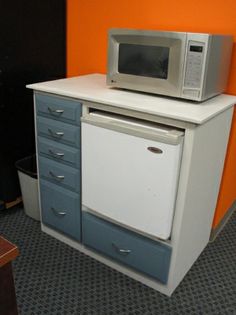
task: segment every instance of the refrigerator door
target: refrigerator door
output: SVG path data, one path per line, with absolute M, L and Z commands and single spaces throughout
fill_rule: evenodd
M 82 204 L 90 211 L 111 221 L 151 237 L 164 239 L 168 239 L 170 236 L 175 203 L 182 149 L 182 135 L 177 144 L 170 144 L 152 140 L 128 134 L 126 128 L 125 133 L 118 131 L 109 129 L 91 124 L 84 121 L 82 126 Z M 112 125 L 111 119 L 109 120 Z

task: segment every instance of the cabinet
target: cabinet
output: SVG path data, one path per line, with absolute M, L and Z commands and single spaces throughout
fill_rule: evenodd
M 35 95 L 35 102 L 37 133 L 37 142 L 38 164 L 40 188 L 41 212 L 43 223 L 77 240 L 81 240 L 81 200 L 80 195 L 81 191 L 80 186 L 80 127 L 81 103 L 75 100 L 67 99 L 39 93 Z
M 40 182 L 40 194 L 43 231 L 111 267 L 167 295 L 171 295 L 208 243 L 218 194 L 230 130 L 233 108 L 236 101 L 236 96 L 221 95 L 200 104 L 138 93 L 106 88 L 105 75 L 88 75 L 74 78 L 34 84 L 27 87 L 35 90 L 35 98 L 37 129 L 37 152 Z M 140 132 L 134 125 L 131 129 L 135 134 L 135 140 L 129 135 L 130 131 L 123 130 L 124 137 L 119 136 L 113 142 L 109 137 L 109 132 L 122 132 L 110 116 L 115 114 L 126 119 L 142 120 L 148 124 L 155 124 L 180 131 L 182 139 L 178 149 L 170 154 L 172 166 L 176 171 L 175 176 L 168 179 L 172 202 L 171 221 L 167 234 L 162 238 L 156 233 L 155 226 L 156 217 L 155 208 L 149 213 L 149 206 L 147 202 L 142 206 L 142 190 L 139 182 L 139 193 L 131 196 L 132 212 L 131 218 L 124 213 L 119 219 L 119 207 L 111 214 L 112 201 L 118 205 L 119 197 L 110 195 L 120 188 L 122 198 L 129 201 L 129 197 L 125 192 L 132 193 L 133 177 L 127 174 L 133 166 L 131 161 L 123 171 L 125 189 L 115 181 L 122 164 L 120 160 L 126 158 L 125 152 L 133 153 L 129 143 L 133 143 L 141 137 L 145 138 L 145 131 Z M 96 115 L 96 111 L 106 113 L 110 118 L 108 131 L 105 121 L 98 123 L 94 120 L 91 125 L 95 127 L 89 142 L 85 134 L 82 135 L 83 144 L 82 149 L 89 145 L 88 163 L 80 167 L 81 145 L 80 119 L 84 124 L 89 116 Z M 99 164 L 102 160 L 99 155 L 105 145 L 106 150 L 110 148 L 113 154 L 104 157 L 104 170 L 108 167 L 110 159 L 114 160 L 112 166 L 105 175 Z M 139 165 L 145 177 L 144 167 L 149 167 L 155 172 L 161 173 L 166 164 L 156 170 L 139 152 L 140 161 Z M 154 230 L 147 232 L 145 224 L 151 212 L 154 216 Z M 88 187 L 84 180 L 84 172 L 91 172 Z M 135 215 L 133 198 L 138 206 L 138 218 L 132 219 Z M 150 129 L 146 132 L 154 142 L 155 133 Z M 140 140 L 134 147 L 137 151 L 145 141 Z M 105 181 L 108 195 L 102 190 Z M 82 195 L 81 199 L 81 172 L 83 178 Z M 93 175 L 96 186 L 92 189 Z M 109 185 L 114 185 L 115 189 L 110 191 Z M 151 190 L 156 193 L 154 185 Z M 149 145 L 154 147 L 156 142 Z M 117 170 L 113 171 L 117 163 Z M 97 177 L 96 168 L 99 168 Z

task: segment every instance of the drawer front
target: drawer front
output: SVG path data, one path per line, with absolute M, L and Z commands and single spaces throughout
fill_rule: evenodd
M 42 137 L 38 137 L 38 154 L 39 154 L 54 160 L 58 162 L 64 163 L 71 166 L 78 168 L 80 168 L 80 150 L 79 150 L 75 148 L 58 143 L 54 141 L 52 141 Z
M 61 98 L 49 95 L 43 94 L 37 94 L 36 92 L 35 96 L 36 102 L 36 107 L 37 115 L 40 115 L 57 120 L 79 125 L 80 124 L 81 108 L 81 103 L 75 100 L 73 100 L 65 98 Z
M 42 213 L 42 222 L 80 241 L 81 237 L 81 221 L 80 202 L 80 198 L 78 194 L 72 192 L 42 180 L 40 182 L 41 203 Z
M 73 168 L 69 166 L 65 165 L 59 163 L 43 157 L 39 156 L 39 172 L 40 178 L 45 179 L 53 183 L 63 187 L 66 188 L 73 190 L 77 192 L 80 192 L 80 170 Z
M 37 120 L 37 128 L 38 136 L 43 136 L 63 144 L 71 145 L 77 147 L 81 146 L 80 145 L 80 127 L 75 126 L 49 119 L 42 117 L 38 117 Z
M 148 275 L 157 279 L 163 283 L 167 284 L 171 253 L 171 248 L 168 246 L 143 237 L 137 234 L 107 222 L 86 212 L 82 212 L 82 239 L 84 244 L 112 258 Z

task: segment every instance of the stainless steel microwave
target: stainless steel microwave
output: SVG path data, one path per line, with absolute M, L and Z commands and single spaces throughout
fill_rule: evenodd
M 120 29 L 112 29 L 109 31 L 108 50 L 108 62 L 107 83 L 109 86 L 163 95 L 182 98 L 197 101 L 202 101 L 223 92 L 226 88 L 232 49 L 233 41 L 233 37 L 228 35 L 219 35 L 181 32 L 151 31 Z

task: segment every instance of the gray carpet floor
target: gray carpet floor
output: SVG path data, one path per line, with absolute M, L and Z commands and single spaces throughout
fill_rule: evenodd
M 72 248 L 41 232 L 39 223 L 26 216 L 20 207 L 9 210 L 0 211 L 0 233 L 20 248 L 20 254 L 13 264 L 19 314 L 26 315 L 54 314 L 61 315 L 83 314 L 110 315 L 126 314 L 159 315 L 208 315 L 236 315 L 236 212 L 231 218 L 224 229 L 213 243 L 209 244 L 171 297 L 171 299 L 142 284 L 100 263 Z

